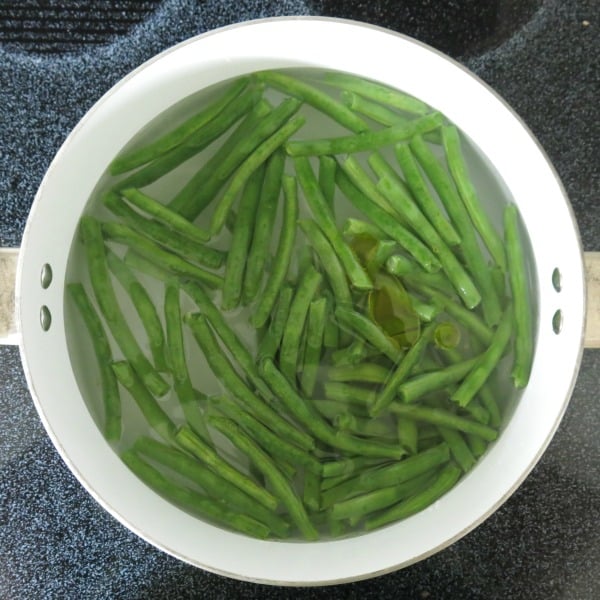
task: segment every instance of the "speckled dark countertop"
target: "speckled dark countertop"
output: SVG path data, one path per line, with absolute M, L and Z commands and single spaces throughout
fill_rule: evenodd
M 600 70 L 600 6 L 597 0 L 399 1 L 366 2 L 333 0 L 245 1 L 240 2 L 179 0 L 132 2 L 127 0 L 53 1 L 0 2 L 0 246 L 18 245 L 32 199 L 47 166 L 67 134 L 94 101 L 126 73 L 157 52 L 189 36 L 236 21 L 272 15 L 320 14 L 365 20 L 413 35 L 456 57 L 497 90 L 517 110 L 550 155 L 574 206 L 586 250 L 600 250 L 599 124 Z M 453 546 L 414 566 L 374 580 L 330 588 L 282 589 L 231 581 L 185 565 L 137 539 L 98 506 L 71 475 L 51 445 L 33 407 L 15 347 L 1 347 L 0 362 L 0 598 L 128 598 L 450 598 L 597 599 L 600 592 L 600 352 L 586 350 L 574 394 L 563 421 L 546 454 L 517 492 L 487 521 Z

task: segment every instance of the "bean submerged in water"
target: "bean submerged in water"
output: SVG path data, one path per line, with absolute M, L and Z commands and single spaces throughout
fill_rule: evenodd
M 534 354 L 525 247 L 515 205 L 504 212 L 505 244 L 483 209 L 461 152 L 459 131 L 440 114 L 412 96 L 348 74 L 269 71 L 238 78 L 170 130 L 115 158 L 110 169 L 127 175 L 108 182 L 99 196 L 112 215 L 104 222 L 86 214 L 80 222 L 89 281 L 100 312 L 96 315 L 83 283 L 71 283 L 68 288 L 89 329 L 100 370 L 105 419 L 103 431 L 131 469 L 151 487 L 186 510 L 251 536 L 314 539 L 378 527 L 421 511 L 455 485 L 499 435 L 505 403 L 499 401 L 501 363 L 511 360 L 514 387 L 525 386 Z M 121 404 L 133 401 L 145 423 L 123 423 L 124 432 L 143 431 L 128 449 L 120 438 Z M 107 247 L 127 245 L 123 259 Z M 203 488 L 206 496 L 187 488 L 184 479 Z M 192 178 L 173 170 L 184 162 Z M 111 273 L 129 294 L 113 288 Z M 117 381 L 130 392 L 119 398 Z M 165 443 L 149 438 L 152 429 Z

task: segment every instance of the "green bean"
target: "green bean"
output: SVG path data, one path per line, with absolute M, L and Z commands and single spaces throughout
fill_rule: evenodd
M 279 361 L 282 373 L 287 377 L 291 384 L 295 385 L 297 372 L 299 365 L 300 338 L 305 324 L 311 302 L 323 278 L 314 268 L 310 267 L 302 276 L 291 305 L 286 326 L 283 333 L 280 350 Z
M 393 402 L 389 407 L 390 412 L 400 417 L 410 418 L 419 421 L 450 428 L 467 433 L 471 433 L 476 435 L 487 441 L 493 441 L 498 437 L 498 432 L 492 427 L 479 423 L 468 418 L 458 416 L 451 412 L 446 410 L 413 404 L 406 404 L 398 402 Z
M 137 254 L 131 248 L 124 256 L 124 261 L 127 266 L 136 271 L 144 274 L 162 282 L 178 281 L 178 276 L 156 265 L 149 260 Z
M 327 374 L 329 380 L 339 382 L 351 382 L 353 381 L 365 383 L 377 383 L 381 384 L 386 382 L 390 374 L 389 369 L 375 363 L 360 363 L 360 364 L 348 366 L 343 365 L 339 366 L 335 366 L 328 369 Z
M 285 162 L 285 154 L 281 151 L 275 151 L 267 161 L 254 226 L 254 230 L 245 270 L 242 297 L 242 304 L 247 305 L 255 299 L 260 288 L 267 260 L 271 238 L 273 234 Z
M 321 463 L 311 454 L 299 448 L 282 437 L 277 435 L 246 411 L 242 409 L 226 397 L 212 398 L 212 405 L 219 411 L 245 429 L 254 440 L 274 457 L 278 457 L 292 465 L 301 466 L 314 473 L 321 474 L 322 470 Z
M 335 159 L 330 156 L 323 155 L 319 157 L 319 163 L 318 182 L 324 197 L 333 214 L 335 214 L 334 204 L 335 186 L 335 172 L 337 168 L 337 163 Z
M 306 508 L 311 511 L 318 511 L 320 503 L 320 484 L 321 480 L 319 475 L 313 472 L 307 471 L 304 476 L 303 489 L 303 502 Z
M 270 359 L 264 359 L 260 366 L 261 373 L 275 394 L 291 415 L 318 439 L 335 448 L 360 455 L 366 456 L 399 459 L 403 454 L 403 450 L 393 445 L 375 442 L 351 436 L 342 432 L 337 432 L 323 420 L 314 407 L 298 394 L 290 384 L 286 377 L 278 370 Z
M 474 187 L 469 177 L 467 167 L 461 152 L 461 145 L 457 128 L 451 125 L 441 128 L 443 144 L 449 169 L 461 198 L 476 229 L 495 262 L 502 270 L 506 272 L 506 258 L 502 241 L 481 205 Z
M 289 267 L 296 234 L 296 223 L 298 215 L 298 201 L 296 179 L 290 176 L 284 175 L 282 179 L 282 184 L 284 192 L 284 201 L 283 222 L 277 250 L 269 278 L 256 307 L 250 321 L 255 328 L 260 328 L 265 324 L 271 312 L 284 280 Z
M 157 180 L 202 151 L 229 129 L 234 124 L 250 111 L 259 100 L 263 91 L 255 88 L 246 94 L 242 94 L 226 106 L 224 110 L 205 127 L 188 137 L 185 143 L 173 148 L 125 178 L 117 182 L 114 189 L 118 190 L 128 188 L 143 188 Z
M 498 327 L 494 334 L 490 345 L 481 356 L 474 367 L 464 379 L 458 389 L 452 394 L 451 399 L 463 407 L 467 406 L 495 368 L 500 360 L 507 346 L 512 333 L 513 319 L 513 314 L 512 307 L 509 306 L 505 311 Z
M 519 237 L 518 211 L 515 205 L 508 205 L 504 211 L 504 220 L 506 247 L 509 271 L 509 278 L 513 297 L 515 328 L 515 343 L 514 347 L 515 355 L 512 376 L 516 388 L 522 388 L 527 385 L 530 375 L 533 359 L 533 329 L 532 316 L 527 286 L 525 251 Z
M 318 540 L 318 533 L 312 524 L 300 500 L 290 485 L 271 458 L 249 437 L 242 430 L 236 423 L 229 419 L 217 417 L 209 417 L 209 424 L 222 433 L 240 450 L 249 458 L 262 473 L 281 502 L 286 508 L 291 518 L 306 540 Z
M 409 419 L 403 419 L 401 418 L 397 420 L 397 428 L 398 440 L 401 446 L 406 449 L 408 453 L 415 455 L 418 450 L 418 446 L 419 432 L 416 421 Z
M 339 382 L 327 381 L 324 385 L 324 390 L 326 398 L 332 400 L 336 400 L 369 407 L 373 405 L 377 397 L 377 391 Z
M 223 227 L 227 215 L 239 192 L 246 182 L 249 176 L 277 150 L 285 141 L 305 123 L 305 118 L 301 116 L 294 116 L 256 148 L 242 163 L 235 172 L 224 194 L 217 205 L 212 216 L 209 229 L 211 236 L 218 234 Z
M 103 199 L 105 206 L 133 229 L 160 244 L 168 250 L 189 260 L 214 269 L 221 267 L 226 257 L 227 253 L 192 241 L 185 237 L 179 235 L 170 228 L 155 220 L 146 219 L 121 200 L 117 193 L 109 192 Z
M 406 499 L 383 513 L 368 518 L 365 522 L 365 528 L 367 531 L 375 529 L 391 522 L 403 519 L 424 509 L 433 503 L 451 489 L 457 482 L 461 475 L 461 470 L 450 462 L 440 473 L 430 487 Z
M 249 83 L 249 78 L 243 77 L 236 80 L 218 97 L 200 111 L 187 119 L 180 125 L 151 142 L 139 148 L 121 154 L 112 161 L 109 167 L 110 175 L 117 175 L 147 163 L 164 154 L 184 142 L 192 134 L 206 125 L 221 112 L 227 105 L 247 88 Z
M 361 95 L 351 91 L 346 90 L 342 90 L 340 97 L 343 104 L 355 112 L 367 117 L 379 124 L 387 126 L 396 125 L 402 123 L 406 123 L 409 119 L 401 115 L 378 103 L 370 101 Z
M 399 484 L 410 480 L 424 473 L 430 472 L 434 469 L 448 462 L 450 458 L 450 453 L 448 445 L 444 442 L 430 449 L 406 458 L 400 461 L 371 470 L 361 474 L 357 483 L 357 488 L 361 491 L 366 492 L 380 488 Z
M 342 476 L 352 475 L 362 468 L 381 464 L 381 459 L 376 459 L 364 457 L 351 457 L 325 462 L 322 465 L 322 474 L 323 478 L 335 478 Z
M 429 296 L 433 302 L 437 304 L 447 313 L 468 330 L 482 343 L 487 346 L 491 341 L 493 333 L 475 313 L 465 308 L 450 298 L 446 295 L 441 293 L 418 279 L 408 275 L 405 279 L 411 286 L 415 287 L 421 292 Z
M 159 371 L 168 371 L 163 329 L 155 307 L 148 293 L 121 259 L 112 251 L 112 250 L 106 249 L 107 266 L 128 294 L 140 318 L 143 327 L 146 332 L 149 342 L 155 368 Z
M 223 186 L 225 181 L 247 156 L 240 152 L 243 142 L 255 128 L 272 110 L 267 100 L 261 99 L 253 107 L 223 144 L 172 199 L 169 204 L 170 208 L 190 220 L 194 220 L 215 198 L 218 192 Z M 226 158 L 235 156 L 235 161 L 228 161 L 229 170 L 225 172 L 222 166 Z
M 425 272 L 413 261 L 401 255 L 393 255 L 388 258 L 385 265 L 385 269 L 389 273 L 397 276 L 404 280 L 405 276 L 409 278 L 409 283 L 413 281 L 417 281 L 421 284 L 445 293 L 447 297 L 448 295 L 452 297 L 455 293 L 454 287 L 444 272 L 430 273 Z
M 184 449 L 211 468 L 213 472 L 233 485 L 273 512 L 279 505 L 279 500 L 270 492 L 256 483 L 246 475 L 228 463 L 212 448 L 190 429 L 184 426 L 177 431 L 175 441 Z
M 176 427 L 169 417 L 139 379 L 127 361 L 119 361 L 112 363 L 112 368 L 119 382 L 127 389 L 134 400 L 150 426 L 164 439 L 168 442 L 172 441 L 176 431 Z
M 369 200 L 350 180 L 341 168 L 336 171 L 336 182 L 342 191 L 354 206 L 371 220 L 377 228 L 381 229 L 388 236 L 399 243 L 426 271 L 434 272 L 440 269 L 440 263 L 430 250 L 415 236 L 396 221 L 390 218 L 388 214 Z
M 174 388 L 187 422 L 194 432 L 201 436 L 207 443 L 212 444 L 204 419 L 199 407 L 199 403 L 193 388 L 186 363 L 184 342 L 183 338 L 179 287 L 172 283 L 167 283 L 165 290 L 164 310 L 167 339 L 167 345 L 169 353 Z
M 348 218 L 345 222 L 343 230 L 343 235 L 352 237 L 356 236 L 367 235 L 378 240 L 383 240 L 386 238 L 386 234 L 381 229 L 370 223 L 354 218 Z
M 492 427 L 499 428 L 502 422 L 502 418 L 498 404 L 495 397 L 488 384 L 486 384 L 479 389 L 479 397 L 482 404 L 488 412 L 490 419 L 489 423 Z
M 257 207 L 259 202 L 264 174 L 264 165 L 260 165 L 248 178 L 240 200 L 239 209 L 227 258 L 222 294 L 221 306 L 223 310 L 228 311 L 238 307 L 241 300 L 244 278 L 244 274 L 251 243 L 251 239 Z
M 367 411 L 361 407 L 356 405 L 350 405 L 344 401 L 325 399 L 312 399 L 311 403 L 316 409 L 318 413 L 325 417 L 328 421 L 333 422 L 339 414 L 350 412 L 356 416 L 367 417 L 368 415 Z
M 352 285 L 358 289 L 372 289 L 372 282 L 355 255 L 343 238 L 334 220 L 333 215 L 321 191 L 308 159 L 301 157 L 294 159 L 294 164 L 299 183 L 304 193 L 305 198 L 314 218 L 333 248 L 344 268 Z M 340 173 L 338 168 L 335 173 Z
M 348 285 L 345 272 L 335 252 L 329 242 L 316 223 L 311 220 L 299 220 L 298 224 L 302 230 L 311 246 L 313 247 L 319 258 L 320 263 L 328 278 L 333 294 L 338 305 L 352 305 L 352 299 Z
M 226 389 L 266 425 L 283 438 L 288 440 L 307 450 L 314 448 L 314 443 L 311 437 L 298 429 L 281 416 L 261 399 L 252 393 L 235 371 L 227 358 L 221 350 L 212 332 L 208 326 L 206 318 L 200 315 L 186 315 L 185 322 L 191 328 L 195 338 L 202 350 L 211 368 Z
M 414 97 L 401 91 L 373 81 L 364 79 L 358 76 L 347 73 L 335 72 L 328 72 L 323 75 L 323 83 L 346 90 L 352 91 L 377 102 L 416 115 L 423 115 L 432 111 L 428 105 Z
M 402 212 L 414 231 L 418 231 L 420 236 L 439 260 L 445 273 L 463 302 L 467 308 L 471 309 L 478 305 L 482 298 L 470 277 L 436 230 L 422 213 L 411 197 L 404 195 L 400 187 L 395 187 L 392 180 L 385 178 L 380 180 L 377 186 L 396 209 Z
M 165 477 L 156 469 L 144 461 L 130 450 L 121 453 L 121 459 L 140 479 L 166 499 L 189 510 L 198 515 L 209 518 L 220 524 L 225 525 L 252 537 L 263 539 L 267 538 L 270 531 L 268 526 L 247 515 L 237 513 L 226 508 L 223 504 L 191 490 L 176 484 Z
M 421 334 L 419 338 L 403 358 L 397 365 L 385 384 L 383 388 L 379 393 L 375 401 L 371 406 L 369 411 L 372 416 L 376 416 L 389 406 L 397 394 L 398 388 L 403 381 L 409 376 L 413 368 L 419 361 L 432 339 L 435 329 L 433 324 L 429 324 Z
M 393 362 L 396 363 L 402 355 L 401 351 L 398 347 L 392 340 L 377 324 L 361 313 L 348 309 L 342 306 L 338 306 L 335 310 L 335 315 L 336 319 L 340 325 L 351 330 L 353 332 L 370 343 L 379 350 Z
M 112 222 L 103 222 L 102 231 L 107 238 L 127 246 L 145 258 L 153 262 L 160 267 L 173 273 L 199 280 L 212 287 L 221 287 L 224 279 L 220 276 L 196 266 L 188 262 L 177 255 L 172 254 L 138 233 L 128 226 L 120 223 Z
M 328 306 L 327 298 L 319 298 L 311 302 L 308 313 L 306 345 L 300 377 L 300 386 L 304 394 L 311 398 L 313 394 L 321 361 L 321 356 L 323 345 L 323 336 Z
M 293 96 L 302 100 L 326 114 L 339 123 L 348 129 L 354 132 L 358 132 L 368 130 L 368 125 L 359 117 L 342 104 L 333 98 L 328 94 L 323 92 L 316 88 L 293 77 L 280 72 L 270 71 L 264 71 L 257 74 L 258 80 L 286 94 Z
M 405 176 L 409 188 L 423 213 L 445 243 L 451 246 L 457 245 L 461 242 L 461 238 L 453 226 L 445 217 L 439 206 L 432 196 L 425 180 L 410 149 L 409 145 L 405 144 L 398 144 L 395 148 L 395 154 L 398 162 Z
M 131 204 L 143 212 L 152 216 L 172 229 L 176 232 L 189 239 L 198 243 L 203 243 L 208 241 L 209 237 L 208 233 L 200 229 L 183 217 L 158 201 L 136 189 L 128 188 L 120 191 L 121 195 Z
M 328 313 L 326 317 L 323 341 L 325 348 L 332 349 L 337 349 L 340 342 L 340 333 L 333 316 L 333 301 L 328 302 Z M 332 300 L 332 295 L 330 299 Z
M 168 468 L 192 482 L 200 486 L 208 496 L 219 502 L 231 507 L 265 524 L 277 535 L 281 537 L 287 536 L 289 532 L 289 524 L 263 505 L 231 483 L 206 467 L 203 463 L 194 459 L 177 449 L 163 444 L 150 438 L 142 436 L 136 439 L 132 449 L 137 454 L 141 454 Z
M 356 524 L 364 517 L 374 512 L 392 505 L 407 497 L 416 493 L 433 481 L 432 472 L 426 472 L 412 479 L 402 483 L 372 491 L 350 499 L 338 502 L 331 507 L 330 514 L 333 519 L 351 519 L 352 523 Z
M 474 358 L 468 359 L 436 371 L 423 373 L 405 381 L 398 386 L 397 390 L 397 394 L 404 403 L 411 403 L 434 391 L 441 390 L 454 383 L 461 381 L 473 368 L 478 361 L 478 357 Z
M 475 459 L 479 458 L 484 454 L 487 449 L 487 445 L 486 442 L 477 436 L 471 435 L 467 435 L 467 440 L 469 448 L 471 452 Z
M 92 217 L 84 216 L 81 220 L 80 225 L 92 288 L 101 311 L 114 338 L 125 357 L 131 364 L 151 392 L 156 395 L 161 396 L 168 392 L 169 386 L 154 368 L 143 354 L 124 317 L 118 304 L 110 278 L 106 261 L 105 248 L 102 239 L 102 230 L 100 222 Z
M 378 240 L 374 249 L 369 258 L 368 257 L 367 267 L 370 272 L 375 272 L 380 270 L 390 257 L 400 250 L 399 244 L 392 240 Z
M 259 344 L 257 352 L 257 356 L 259 361 L 263 358 L 268 357 L 273 359 L 279 348 L 283 334 L 284 329 L 287 322 L 294 291 L 290 285 L 285 285 L 280 292 L 275 311 L 269 324 L 269 328 Z
M 103 435 L 109 441 L 118 441 L 121 435 L 121 402 L 116 377 L 111 367 L 112 353 L 108 339 L 99 316 L 96 311 L 83 286 L 79 283 L 67 283 L 67 289 L 82 317 L 90 337 L 99 368 L 104 414 Z
M 496 325 L 501 317 L 501 310 L 499 300 L 496 294 L 490 272 L 482 253 L 468 213 L 460 198 L 450 177 L 425 143 L 421 137 L 417 136 L 411 140 L 410 145 L 419 162 L 431 181 L 447 211 L 461 239 L 461 246 L 466 264 L 479 288 L 484 316 L 486 323 L 491 326 Z
M 338 414 L 334 420 L 334 426 L 341 430 L 364 437 L 369 437 L 388 440 L 397 438 L 396 434 L 390 422 L 382 419 L 364 418 L 358 417 L 348 412 Z
M 180 286 L 194 302 L 206 317 L 227 349 L 235 359 L 258 392 L 267 400 L 272 399 L 269 389 L 260 377 L 253 357 L 244 344 L 227 322 L 221 312 L 215 305 L 201 286 L 192 282 L 184 281 Z
M 410 139 L 416 135 L 426 133 L 440 127 L 443 121 L 441 113 L 430 113 L 430 114 L 408 122 L 375 131 L 371 130 L 348 136 L 301 141 L 288 141 L 285 146 L 286 152 L 292 157 L 347 154 L 379 149 L 401 141 Z
M 443 427 L 438 427 L 439 432 L 449 448 L 452 456 L 464 473 L 468 472 L 474 465 L 476 461 L 461 433 L 455 430 Z

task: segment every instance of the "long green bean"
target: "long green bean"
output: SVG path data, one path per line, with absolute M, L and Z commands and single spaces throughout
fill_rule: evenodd
M 378 364 L 374 363 L 360 363 L 360 364 L 348 366 L 344 365 L 336 366 L 332 367 L 327 370 L 327 376 L 329 380 L 339 382 L 352 382 L 373 383 L 384 384 L 389 377 L 389 369 Z
M 335 214 L 334 200 L 335 192 L 335 172 L 337 168 L 337 163 L 335 159 L 330 156 L 323 155 L 319 157 L 318 182 L 323 195 L 333 214 Z
M 323 297 L 312 301 L 308 310 L 306 343 L 300 376 L 300 385 L 303 392 L 308 397 L 312 397 L 317 380 L 318 373 L 321 362 L 321 357 L 323 346 L 323 337 L 328 307 L 327 299 Z
M 466 474 L 474 465 L 476 461 L 461 433 L 452 429 L 438 426 L 438 430 L 442 437 L 449 447 L 451 455 L 455 461 Z
M 266 333 L 261 340 L 257 352 L 257 356 L 259 361 L 263 358 L 268 357 L 273 359 L 279 348 L 283 334 L 284 329 L 288 319 L 290 308 L 294 293 L 293 287 L 286 285 L 281 290 L 274 313 L 271 318 L 268 329 Z

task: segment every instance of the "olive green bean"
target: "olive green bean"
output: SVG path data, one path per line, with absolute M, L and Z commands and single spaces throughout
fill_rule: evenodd
M 260 341 L 257 352 L 257 356 L 259 361 L 263 358 L 268 357 L 273 359 L 279 348 L 283 334 L 284 329 L 288 319 L 290 308 L 294 293 L 293 287 L 286 285 L 281 289 L 274 313 L 271 318 L 267 332 Z
M 236 198 L 238 193 L 245 184 L 249 176 L 262 164 L 294 133 L 305 123 L 305 118 L 301 116 L 294 116 L 257 147 L 253 151 L 241 164 L 235 172 L 223 195 L 219 201 L 211 218 L 209 230 L 211 236 L 218 234 L 223 228 L 227 214 Z
M 186 315 L 184 320 L 191 329 L 211 368 L 226 389 L 266 425 L 283 438 L 296 444 L 303 449 L 310 450 L 314 448 L 314 443 L 311 437 L 297 428 L 281 416 L 272 408 L 250 390 L 234 370 L 231 364 L 220 348 L 212 332 L 209 327 L 205 317 L 198 315 Z
M 375 150 L 401 141 L 410 139 L 419 134 L 423 134 L 438 128 L 444 122 L 441 113 L 431 113 L 417 119 L 375 131 L 371 130 L 348 136 L 301 141 L 288 141 L 285 146 L 286 152 L 292 157 L 346 154 Z
M 334 200 L 335 190 L 335 172 L 337 168 L 337 162 L 333 157 L 325 155 L 319 156 L 318 182 L 324 197 L 333 214 L 335 214 Z
M 452 394 L 451 399 L 463 407 L 468 405 L 488 378 L 491 373 L 496 367 L 502 357 L 510 339 L 513 329 L 513 311 L 510 305 L 505 311 L 499 325 L 494 334 L 490 345 L 481 356 L 470 372 L 466 376 L 456 391 Z
M 298 206 L 297 185 L 294 177 L 283 175 L 282 180 L 282 185 L 284 192 L 284 201 L 283 222 L 277 250 L 269 278 L 256 307 L 250 319 L 251 324 L 256 328 L 262 327 L 268 319 L 287 273 L 289 267 L 296 234 L 296 223 L 298 216 Z
M 460 196 L 467 210 L 472 222 L 496 264 L 505 272 L 507 266 L 504 248 L 501 238 L 494 228 L 488 216 L 484 211 L 468 173 L 467 167 L 461 151 L 461 144 L 457 128 L 452 125 L 441 127 L 442 140 L 445 151 L 448 167 Z
M 415 236 L 396 221 L 390 218 L 388 214 L 369 200 L 351 181 L 342 169 L 338 169 L 336 173 L 336 182 L 342 191 L 354 206 L 371 220 L 377 228 L 381 229 L 387 236 L 399 243 L 427 272 L 434 272 L 439 270 L 441 266 L 438 260 L 428 248 Z
M 308 397 L 312 397 L 316 383 L 319 369 L 321 362 L 321 357 L 323 346 L 323 337 L 328 306 L 327 299 L 323 297 L 312 301 L 309 308 L 306 329 L 307 334 L 306 339 L 306 343 L 300 376 L 300 386 L 304 394 Z
M 337 400 L 355 405 L 371 407 L 377 398 L 377 391 L 340 382 L 328 381 L 324 383 L 324 391 L 326 399 Z
M 213 472 L 238 488 L 265 507 L 272 511 L 276 510 L 279 505 L 279 500 L 269 491 L 257 484 L 249 477 L 231 465 L 225 460 L 210 446 L 200 438 L 190 429 L 184 426 L 177 431 L 175 441 L 184 449 L 211 468 Z
M 303 157 L 297 157 L 294 161 L 295 170 L 306 201 L 316 222 L 328 240 L 341 262 L 353 287 L 360 289 L 372 289 L 372 283 L 368 275 L 363 268 L 358 259 L 343 238 L 334 220 L 333 215 L 319 187 L 318 183 L 308 159 Z M 341 170 L 337 169 L 336 174 Z
M 451 489 L 458 481 L 461 475 L 461 470 L 451 463 L 443 469 L 432 484 L 424 490 L 410 497 L 389 509 L 381 514 L 375 515 L 366 519 L 365 524 L 365 528 L 367 531 L 375 529 L 391 522 L 403 519 L 424 509 L 433 503 Z
M 355 236 L 367 235 L 378 240 L 383 240 L 386 238 L 386 234 L 381 229 L 370 223 L 354 218 L 348 218 L 345 222 L 343 230 L 343 235 L 352 237 Z
M 349 457 L 322 463 L 322 474 L 323 478 L 335 478 L 342 476 L 352 475 L 362 468 L 381 464 L 381 459 L 376 459 L 364 457 Z
M 168 371 L 163 329 L 155 307 L 147 291 L 137 279 L 125 263 L 111 250 L 107 248 L 106 257 L 108 268 L 127 292 L 140 318 L 143 327 L 146 332 L 149 342 L 155 368 L 159 371 Z
M 248 87 L 249 78 L 243 77 L 237 79 L 219 96 L 200 111 L 187 119 L 180 125 L 141 147 L 118 155 L 110 164 L 109 169 L 111 175 L 117 175 L 128 171 L 147 163 L 164 154 L 182 143 L 190 136 L 206 125 L 221 112 L 225 107 Z
M 302 276 L 294 297 L 291 304 L 287 322 L 283 333 L 279 356 L 279 362 L 282 373 L 286 376 L 292 385 L 296 385 L 296 374 L 299 367 L 300 345 L 300 340 L 305 324 L 311 302 L 321 284 L 322 276 L 311 266 Z
M 403 419 L 401 418 L 397 420 L 397 430 L 398 440 L 401 446 L 406 449 L 408 453 L 413 455 L 417 453 L 418 449 L 419 431 L 416 421 L 409 419 Z
M 303 502 L 305 507 L 309 510 L 314 512 L 319 510 L 320 502 L 320 486 L 321 480 L 320 475 L 313 472 L 308 471 L 304 473 L 303 490 Z
M 328 421 L 333 422 L 339 414 L 348 412 L 354 415 L 362 417 L 367 417 L 368 415 L 367 411 L 362 407 L 355 405 L 351 405 L 346 402 L 338 400 L 322 399 L 312 399 L 311 403 L 321 415 L 325 417 Z
M 82 317 L 90 337 L 100 373 L 100 380 L 102 395 L 104 415 L 103 432 L 104 436 L 109 442 L 119 440 L 121 433 L 121 402 L 116 377 L 111 367 L 112 353 L 108 339 L 99 316 L 96 311 L 83 286 L 79 283 L 67 283 L 67 289 Z
M 337 415 L 334 419 L 333 425 L 340 430 L 344 431 L 364 437 L 376 438 L 388 441 L 397 438 L 396 432 L 391 424 L 388 420 L 382 419 L 364 418 L 358 417 L 348 412 Z
M 227 258 L 222 294 L 221 306 L 223 310 L 228 311 L 238 307 L 241 301 L 245 270 L 249 251 L 256 213 L 260 197 L 264 173 L 264 165 L 260 165 L 248 178 L 240 199 L 239 208 Z
M 327 371 L 327 376 L 329 380 L 339 382 L 350 382 L 373 383 L 384 384 L 389 377 L 390 373 L 389 369 L 375 363 L 362 363 L 350 366 L 344 365 L 331 367 Z
M 194 220 L 216 197 L 226 180 L 247 156 L 239 151 L 243 142 L 252 132 L 255 128 L 272 110 L 267 100 L 261 99 L 253 107 L 223 144 L 170 201 L 169 207 L 189 220 Z M 222 166 L 226 158 L 235 156 L 235 161 L 228 161 L 229 170 L 225 172 Z
M 300 500 L 289 483 L 271 458 L 232 420 L 219 417 L 209 417 L 209 424 L 222 433 L 240 450 L 245 454 L 262 473 L 298 528 L 306 540 L 316 540 L 320 536 L 312 524 Z
M 86 256 L 89 274 L 95 296 L 101 311 L 114 338 L 125 357 L 131 364 L 151 392 L 158 396 L 163 396 L 170 388 L 166 382 L 154 368 L 142 352 L 118 304 L 111 281 L 106 260 L 105 247 L 102 238 L 102 226 L 94 217 L 83 216 L 80 225 Z
M 511 204 L 504 209 L 504 221 L 506 248 L 509 271 L 509 279 L 512 292 L 514 310 L 515 332 L 515 340 L 514 349 L 515 355 L 512 376 L 516 388 L 522 388 L 526 386 L 530 376 L 533 359 L 533 331 L 532 314 L 527 285 L 527 280 L 525 252 L 519 236 L 519 217 L 517 207 Z
M 163 410 L 138 377 L 127 361 L 118 361 L 111 364 L 112 368 L 118 380 L 128 391 L 132 397 L 148 423 L 160 436 L 168 442 L 172 441 L 176 431 L 176 427 L 164 410 Z
M 223 281 L 222 277 L 190 263 L 182 258 L 163 249 L 155 243 L 141 235 L 127 225 L 115 222 L 103 222 L 102 229 L 104 236 L 119 243 L 126 245 L 137 253 L 153 262 L 158 266 L 173 273 L 198 280 L 211 287 L 222 287 Z
M 268 257 L 270 241 L 274 231 L 274 225 L 277 212 L 285 160 L 285 154 L 281 151 L 275 151 L 267 161 L 254 226 L 251 244 L 245 270 L 242 297 L 242 304 L 247 305 L 255 299 L 261 286 Z

